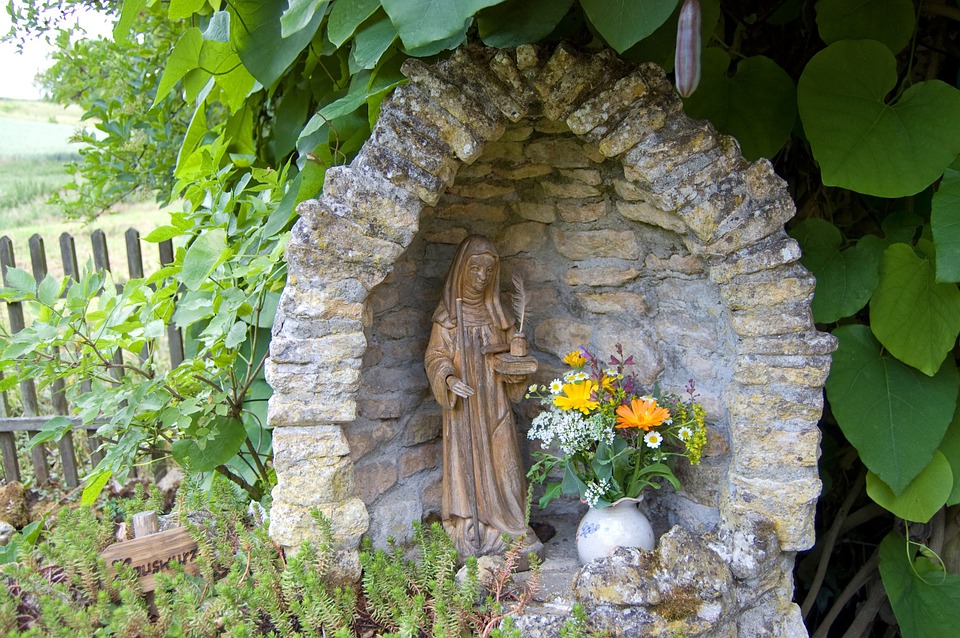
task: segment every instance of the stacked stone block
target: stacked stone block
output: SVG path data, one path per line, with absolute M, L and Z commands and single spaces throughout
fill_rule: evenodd
M 679 99 L 658 66 L 627 64 L 608 52 L 587 56 L 563 46 L 547 54 L 528 46 L 509 51 L 462 49 L 436 66 L 409 59 L 403 67 L 410 81 L 384 103 L 373 135 L 350 165 L 328 170 L 322 198 L 304 203 L 288 246 L 289 276 L 276 321 L 267 374 L 275 393 L 270 404 L 277 474 L 270 534 L 290 547 L 319 534 L 311 508 L 330 516 L 344 579 L 358 576 L 357 539 L 366 532 L 378 543 L 408 536 L 410 521 L 440 512 L 440 412 L 430 396 L 421 362 L 433 309 L 455 245 L 471 232 L 492 236 L 501 253 L 506 277 L 523 270 L 533 297 L 525 330 L 541 363 L 540 383 L 560 373 L 559 355 L 580 344 L 608 354 L 618 342 L 635 355 L 641 380 L 678 391 L 693 377 L 710 416 L 710 443 L 702 466 L 681 469 L 685 492 L 661 498 L 653 511 L 663 531 L 673 523 L 707 537 L 731 568 L 735 593 L 713 623 L 735 629 L 739 611 L 767 604 L 768 612 L 744 614 L 743 631 L 767 616 L 784 618 L 774 634 L 794 634 L 797 616 L 790 607 L 792 552 L 813 545 L 813 508 L 821 487 L 816 472 L 822 391 L 835 341 L 814 329 L 809 307 L 815 281 L 798 263 L 799 247 L 782 228 L 795 211 L 784 184 L 767 162 L 745 163 L 735 141 L 684 115 Z M 521 425 L 536 411 L 537 405 L 521 406 Z

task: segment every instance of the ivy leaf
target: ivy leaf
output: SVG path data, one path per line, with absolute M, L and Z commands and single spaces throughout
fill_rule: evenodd
M 252 76 L 265 87 L 271 87 L 281 76 L 313 38 L 324 16 L 322 11 L 313 14 L 307 25 L 287 38 L 282 37 L 280 19 L 286 5 L 286 0 L 234 0 L 228 5 L 231 13 L 230 28 L 230 39 L 243 64 Z
M 380 14 L 376 19 L 359 30 L 355 34 L 351 51 L 350 64 L 350 74 L 375 67 L 383 54 L 397 38 L 397 30 L 386 14 Z
M 600 34 L 618 53 L 622 53 L 641 40 L 652 33 L 668 19 L 676 6 L 679 0 L 646 0 L 642 1 L 630 0 L 581 0 L 581 4 L 590 22 Z
M 543 0 L 533 3 L 526 0 L 508 0 L 494 8 L 482 10 L 477 16 L 478 29 L 481 40 L 488 46 L 500 48 L 509 48 L 538 41 L 551 33 L 567 13 L 572 5 L 574 0 Z
M 936 281 L 941 282 L 960 282 L 960 161 L 956 161 L 946 169 L 938 189 L 932 198 L 931 225 L 932 234 L 937 256 L 936 265 Z
M 841 251 L 842 237 L 839 231 L 832 223 L 812 217 L 794 227 L 790 234 L 800 243 L 803 255 L 800 262 L 816 277 L 816 290 L 811 307 L 816 323 L 831 323 L 856 313 L 866 305 L 877 286 L 879 279 L 879 265 L 886 243 L 876 236 L 868 235 L 861 238 L 855 246 Z
M 878 42 L 869 40 L 845 40 L 830 45 L 810 59 L 798 83 L 798 104 L 803 126 L 821 170 L 823 183 L 883 197 L 900 197 L 917 193 L 937 179 L 960 152 L 960 91 L 942 82 L 933 80 L 912 85 L 892 104 L 885 103 L 885 96 L 897 86 L 896 60 L 890 50 Z
M 200 62 L 200 52 L 203 45 L 203 34 L 198 28 L 193 27 L 185 31 L 172 50 L 165 66 L 157 88 L 155 99 L 151 108 L 155 107 L 168 95 L 175 85 L 191 71 L 197 68 Z
M 318 12 L 321 16 L 325 13 L 329 0 L 289 0 L 289 5 L 280 18 L 281 30 L 281 37 L 287 38 L 308 26 Z
M 946 360 L 934 377 L 928 377 L 883 352 L 867 326 L 856 324 L 839 327 L 832 332 L 840 340 L 826 385 L 826 392 L 836 419 L 845 436 L 857 449 L 864 464 L 899 496 L 913 479 L 927 466 L 941 442 L 955 412 L 960 376 L 952 359 Z
M 147 0 L 123 0 L 121 12 L 120 16 L 113 30 L 113 36 L 115 41 L 120 42 L 126 41 L 129 31 L 139 15 L 146 6 Z
M 327 24 L 327 36 L 332 44 L 338 47 L 354 34 L 355 30 L 375 12 L 380 6 L 380 0 L 354 0 L 350 2 L 341 1 L 333 3 Z
M 184 256 L 182 270 L 183 283 L 188 290 L 197 291 L 207 278 L 220 263 L 229 256 L 226 240 L 226 231 L 221 228 L 216 228 L 201 233 L 189 247 Z
M 958 402 L 958 408 L 951 423 L 938 448 L 950 465 L 953 476 L 953 484 L 951 492 L 946 501 L 946 505 L 951 506 L 960 503 L 960 402 Z
M 880 563 L 879 568 L 883 584 L 898 622 L 900 632 L 904 638 L 921 638 L 944 635 L 944 628 L 960 624 L 960 576 L 947 572 L 924 556 L 916 557 L 916 544 L 906 545 L 906 540 L 894 532 L 890 532 L 879 545 Z
M 242 422 L 238 418 L 216 417 L 209 425 L 210 433 L 205 440 L 203 448 L 194 439 L 181 439 L 173 443 L 171 447 L 172 454 L 179 464 L 191 472 L 206 472 L 211 471 L 230 460 L 240 449 L 247 438 L 247 434 Z
M 740 143 L 744 156 L 750 159 L 773 156 L 788 140 L 796 119 L 796 89 L 789 75 L 773 61 L 763 56 L 755 56 L 741 60 L 733 76 L 728 76 L 729 56 L 721 49 L 714 47 L 703 51 L 700 87 L 684 101 L 686 113 L 695 119 L 709 119 L 719 131 L 734 136 Z
M 930 462 L 907 486 L 899 496 L 873 472 L 867 472 L 866 483 L 867 494 L 877 503 L 898 517 L 908 521 L 926 523 L 944 505 L 951 493 L 954 481 L 950 464 L 940 451 L 936 449 Z
M 167 12 L 169 20 L 180 20 L 188 18 L 204 9 L 208 0 L 170 0 Z
M 459 33 L 472 18 L 475 13 L 481 9 L 498 4 L 504 0 L 382 0 L 382 5 L 398 31 L 405 48 L 412 50 L 437 42 L 443 41 Z
M 960 329 L 960 292 L 955 284 L 939 284 L 935 281 L 933 261 L 918 256 L 909 244 L 897 243 L 886 249 L 881 260 L 879 283 L 870 301 L 870 327 L 877 339 L 898 359 L 922 371 L 932 377 L 954 346 Z
M 821 0 L 816 4 L 817 20 L 820 36 L 828 45 L 841 40 L 875 40 L 884 44 L 895 54 L 901 51 L 909 42 L 915 28 L 915 19 L 914 6 L 912 0 Z

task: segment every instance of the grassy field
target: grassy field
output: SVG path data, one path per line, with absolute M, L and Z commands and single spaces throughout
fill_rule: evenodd
M 81 267 L 93 255 L 89 237 L 95 229 L 102 229 L 107 237 L 112 266 L 119 279 L 127 278 L 123 233 L 133 226 L 143 236 L 167 221 L 167 214 L 151 203 L 136 203 L 123 205 L 89 225 L 64 220 L 62 210 L 46 201 L 72 178 L 64 171 L 64 164 L 77 156 L 77 147 L 69 142 L 80 121 L 81 111 L 76 108 L 64 109 L 54 104 L 41 102 L 0 100 L 0 235 L 11 237 L 18 266 L 29 265 L 28 239 L 36 233 L 43 237 L 51 275 L 62 276 L 62 266 L 59 259 L 59 236 L 66 231 L 74 237 Z M 145 271 L 152 272 L 160 265 L 156 247 L 143 245 Z

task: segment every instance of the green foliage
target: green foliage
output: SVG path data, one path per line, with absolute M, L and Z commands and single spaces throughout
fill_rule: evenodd
M 898 621 L 901 634 L 906 638 L 920 638 L 943 634 L 944 628 L 957 625 L 960 620 L 960 576 L 945 572 L 942 565 L 930 559 L 935 557 L 928 549 L 921 547 L 920 555 L 917 555 L 917 544 L 909 542 L 894 532 L 885 537 L 880 545 L 880 571 L 890 602 Z
M 227 4 L 205 0 L 125 0 L 112 43 L 72 39 L 64 21 L 45 22 L 44 11 L 101 3 L 84 1 L 13 0 L 14 41 L 31 32 L 49 34 L 61 47 L 46 83 L 60 101 L 80 101 L 99 133 L 81 133 L 86 148 L 62 205 L 75 214 L 92 216 L 130 193 L 185 200 L 185 208 L 150 240 L 173 238 L 179 247 L 175 262 L 151 280 L 128 282 L 117 292 L 108 277 L 91 272 L 68 288 L 56 280 L 38 284 L 15 270 L 7 299 L 23 299 L 39 311 L 41 322 L 21 337 L 4 336 L 0 366 L 8 380 L 34 373 L 44 384 L 54 377 L 94 380 L 89 396 L 72 387 L 81 419 L 108 415 L 103 431 L 115 444 L 84 490 L 89 499 L 112 476 L 123 476 L 140 451 L 156 449 L 197 468 L 215 467 L 255 493 L 269 487 L 269 438 L 263 428 L 265 387 L 259 372 L 277 295 L 283 284 L 283 243 L 297 203 L 318 193 L 327 167 L 351 160 L 369 135 L 383 100 L 404 79 L 398 68 L 406 57 L 441 55 L 464 42 L 511 46 L 568 39 L 589 52 L 607 44 L 631 59 L 673 65 L 678 1 L 551 0 L 531 3 L 493 0 L 244 0 Z M 960 189 L 960 94 L 946 70 L 956 67 L 954 25 L 922 3 L 903 0 L 797 0 L 772 4 L 703 0 L 703 82 L 686 104 L 687 111 L 738 137 L 748 157 L 768 157 L 789 183 L 801 213 L 792 231 L 804 248 L 803 262 L 817 276 L 813 318 L 841 340 L 827 388 L 824 480 L 829 485 L 855 455 L 871 470 L 868 493 L 894 514 L 922 519 L 941 501 L 958 502 L 957 370 Z M 943 595 L 914 576 L 893 581 L 885 567 L 884 580 L 902 626 L 922 632 L 917 609 Z M 171 318 L 188 336 L 188 360 L 170 371 L 155 363 L 156 339 Z M 277 631 L 304 622 L 265 580 L 255 596 L 277 614 Z M 209 606 L 200 624 L 243 615 L 235 606 Z M 62 420 L 45 428 L 40 436 L 55 438 L 67 430 Z M 124 374 L 114 378 L 113 354 L 121 351 Z M 840 499 L 828 491 L 825 507 Z
M 886 46 L 872 40 L 842 40 L 817 53 L 806 66 L 798 84 L 798 105 L 805 132 L 823 174 L 823 183 L 883 197 L 899 197 L 915 194 L 935 181 L 960 152 L 960 91 L 940 81 L 932 80 L 911 85 L 891 103 L 886 100 L 887 94 L 897 88 L 896 59 Z
M 334 585 L 330 581 L 335 556 L 330 521 L 315 515 L 323 534 L 318 545 L 307 544 L 285 555 L 268 537 L 265 520 L 246 512 L 245 500 L 224 480 L 215 481 L 209 491 L 189 479 L 177 495 L 177 509 L 198 545 L 201 576 L 189 576 L 179 569 L 159 575 L 153 610 L 144 601 L 132 569 L 111 573 L 98 554 L 113 541 L 114 521 L 107 517 L 98 520 L 94 508 L 61 509 L 53 526 L 34 552 L 27 544 L 20 545 L 19 562 L 0 566 L 0 628 L 5 636 L 60 635 L 213 636 L 326 635 L 344 638 L 363 635 L 442 636 L 519 636 L 509 619 L 530 600 L 532 586 L 514 585 L 511 571 L 519 554 L 518 547 L 508 553 L 505 565 L 490 574 L 494 584 L 486 591 L 479 586 L 476 559 L 468 559 L 464 578 L 458 581 L 459 556 L 440 525 L 415 525 L 415 561 L 408 558 L 400 546 L 389 552 L 366 550 L 360 554 L 364 570 L 362 589 L 350 584 Z M 145 507 L 149 499 L 142 490 L 115 507 L 130 514 Z
M 944 364 L 936 376 L 928 377 L 881 351 L 880 345 L 864 325 L 848 325 L 837 328 L 834 332 L 840 343 L 826 389 L 835 416 L 846 437 L 857 449 L 863 462 L 898 494 L 926 467 L 938 446 L 954 414 L 960 377 L 952 360 Z
M 913 2 L 905 0 L 822 0 L 816 3 L 817 22 L 821 38 L 828 44 L 843 40 L 856 40 L 867 39 L 879 41 L 885 45 L 895 54 L 902 50 L 909 42 L 913 35 L 915 24 L 915 16 Z

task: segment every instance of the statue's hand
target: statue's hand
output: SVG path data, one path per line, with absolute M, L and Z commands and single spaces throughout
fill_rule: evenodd
M 465 398 L 472 397 L 475 393 L 474 389 L 459 378 L 454 376 L 449 376 L 446 380 L 447 387 L 455 394 L 460 397 Z

